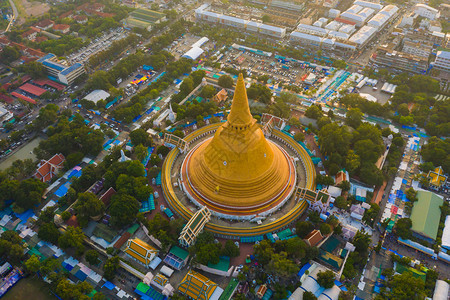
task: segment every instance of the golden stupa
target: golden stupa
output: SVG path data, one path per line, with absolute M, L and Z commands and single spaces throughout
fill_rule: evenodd
M 244 79 L 240 73 L 237 83 L 231 109 L 226 122 L 218 128 L 213 137 L 200 144 L 189 153 L 184 162 L 185 176 L 196 201 L 218 212 L 229 214 L 257 214 L 274 207 L 289 196 L 295 184 L 295 168 L 288 154 L 278 146 L 265 138 L 262 130 L 250 113 Z

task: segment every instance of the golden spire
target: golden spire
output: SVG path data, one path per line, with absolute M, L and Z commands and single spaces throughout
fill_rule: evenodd
M 237 127 L 247 126 L 251 125 L 254 120 L 250 112 L 245 84 L 244 79 L 242 73 L 240 73 L 237 82 L 230 112 L 227 119 L 229 124 L 232 126 Z

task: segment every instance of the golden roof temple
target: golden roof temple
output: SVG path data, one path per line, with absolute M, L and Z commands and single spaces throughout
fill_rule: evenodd
M 260 126 L 253 117 L 250 112 L 244 80 L 240 73 L 236 86 L 231 109 L 226 122 L 219 127 L 212 138 L 205 140 L 190 151 L 183 162 L 182 171 L 187 184 L 188 193 L 192 200 L 218 213 L 230 215 L 257 215 L 275 209 L 290 197 L 295 186 L 296 174 L 294 163 L 285 150 L 266 138 Z

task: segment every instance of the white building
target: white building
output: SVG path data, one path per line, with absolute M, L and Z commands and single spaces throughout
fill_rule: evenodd
M 315 47 L 320 48 L 321 46 L 322 40 L 323 38 L 319 36 L 309 34 L 301 32 L 295 31 L 293 31 L 290 35 L 290 41 L 296 43 L 301 43 L 302 45 Z
M 72 65 L 68 65 L 67 61 L 59 61 L 55 54 L 50 53 L 37 60 L 37 62 L 42 63 L 46 69 L 49 75 L 53 76 L 62 83 L 68 85 L 72 84 L 74 80 L 80 76 L 80 75 L 85 74 L 85 70 L 82 64 L 76 63 Z
M 13 113 L 6 109 L 2 103 L 0 103 L 0 120 L 1 124 L 5 124 L 4 123 L 9 121 L 10 120 L 14 117 Z
M 256 32 L 256 34 L 259 30 L 259 28 L 262 24 L 262 23 L 251 21 L 249 21 L 246 26 L 246 30 L 250 32 Z
M 110 95 L 109 93 L 103 90 L 94 90 L 83 98 L 84 99 L 85 99 L 92 102 L 97 103 L 98 101 L 107 99 Z
M 450 72 L 450 51 L 446 51 L 443 50 L 439 51 L 438 51 L 436 55 L 436 59 L 434 63 L 434 68 L 445 71 Z
M 317 36 L 321 36 L 324 37 L 328 35 L 329 30 L 327 29 L 315 26 L 303 24 L 299 24 L 297 28 L 297 31 L 300 32 Z
M 404 41 L 403 47 L 402 51 L 406 53 L 422 57 L 428 58 L 431 53 L 433 49 L 433 47 L 431 44 L 427 44 L 423 42 L 418 42 Z
M 203 5 L 195 10 L 196 21 L 202 21 L 212 23 L 235 28 L 241 31 L 246 31 L 252 33 L 258 33 L 279 39 L 284 37 L 286 33 L 286 29 L 281 27 L 274 26 L 268 25 L 258 22 L 250 21 L 235 17 L 216 13 L 205 10 L 209 7 L 207 6 Z
M 377 11 L 381 10 L 384 7 L 381 4 L 372 2 L 358 0 L 354 2 L 354 5 L 359 5 L 359 6 L 371 8 Z
M 425 18 L 432 20 L 438 19 L 440 17 L 440 13 L 439 10 L 436 9 L 425 4 L 420 4 L 416 4 L 416 5 L 414 9 L 414 12 L 418 15 Z
M 341 12 L 339 10 L 335 9 L 330 9 L 328 13 L 328 16 L 331 18 L 335 18 L 339 16 Z
M 286 29 L 280 27 L 263 24 L 262 23 L 259 27 L 259 33 L 273 37 L 278 38 L 282 38 L 284 37 L 286 33 Z
M 191 49 L 186 52 L 186 53 L 181 56 L 187 58 L 194 60 L 196 60 L 202 53 L 203 55 L 204 50 L 198 47 L 192 47 Z
M 355 33 L 348 41 L 356 44 L 358 48 L 361 48 L 365 46 L 373 37 L 376 34 L 377 30 L 376 28 L 369 26 L 363 26 L 360 30 Z

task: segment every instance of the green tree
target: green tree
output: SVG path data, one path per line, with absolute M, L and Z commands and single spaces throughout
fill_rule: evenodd
M 45 223 L 39 227 L 38 236 L 42 240 L 50 242 L 57 245 L 60 234 L 53 222 L 48 222 L 50 223 Z
M 218 85 L 224 88 L 232 88 L 234 84 L 234 82 L 232 78 L 228 75 L 223 75 L 219 77 L 218 81 Z
M 323 272 L 321 271 L 319 271 L 317 275 L 317 282 L 318 284 L 326 289 L 332 288 L 334 285 L 335 275 L 332 271 L 328 270 Z
M 84 155 L 82 152 L 78 151 L 73 153 L 72 153 L 67 156 L 66 159 L 65 164 L 64 162 L 65 167 L 67 170 L 79 164 L 82 160 L 84 156 Z
M 58 283 L 56 287 L 56 292 L 61 299 L 65 300 L 80 299 L 85 299 L 83 300 L 89 299 L 89 297 L 85 295 L 89 293 L 90 293 L 93 289 L 91 285 L 85 281 L 77 283 L 78 284 L 72 284 L 68 279 L 64 278 L 62 278 Z
M 344 196 L 338 196 L 335 201 L 334 205 L 340 209 L 342 209 L 346 210 L 347 208 L 348 203 Z
M 372 226 L 375 220 L 379 213 L 380 209 L 379 205 L 375 203 L 371 203 L 371 207 L 365 211 L 363 217 L 363 221 Z
M 34 273 L 38 272 L 41 266 L 40 260 L 39 259 L 36 255 L 32 255 L 26 262 L 25 260 L 25 266 L 28 271 L 32 273 Z
M 209 99 L 213 97 L 216 93 L 216 89 L 211 85 L 207 85 L 203 87 L 200 93 L 200 96 L 204 98 Z
M 411 219 L 407 218 L 402 218 L 396 221 L 395 228 L 396 234 L 400 237 L 404 239 L 408 239 L 411 238 L 412 233 L 411 232 L 412 223 Z
M 240 255 L 240 251 L 238 246 L 231 240 L 227 240 L 222 251 L 222 255 L 230 257 L 236 257 Z
M 313 293 L 309 291 L 305 291 L 303 294 L 303 300 L 317 300 L 317 298 Z
M 263 15 L 261 19 L 263 23 L 267 23 L 271 22 L 271 20 L 270 16 L 266 15 Z
M 369 234 L 364 232 L 365 231 L 358 231 L 355 236 L 353 240 L 353 244 L 355 247 L 355 251 L 359 253 L 367 253 L 368 249 L 369 246 L 371 241 L 370 236 Z
M 310 222 L 306 221 L 299 221 L 295 226 L 295 231 L 298 236 L 303 239 L 304 238 L 314 229 L 314 225 Z
M 138 145 L 134 147 L 134 152 L 136 156 L 136 158 L 140 161 L 141 161 L 147 156 L 147 152 L 148 152 L 146 147 L 141 144 Z
M 81 254 L 84 250 L 83 241 L 85 237 L 84 233 L 82 232 L 81 228 L 77 227 L 77 228 L 70 226 L 69 225 L 63 235 L 60 236 L 58 240 L 59 244 L 60 247 L 64 249 L 72 248 L 76 249 L 78 254 Z
M 130 132 L 129 136 L 133 145 L 137 146 L 137 145 L 141 144 L 144 146 L 151 146 L 151 139 L 149 135 L 144 129 L 140 128 Z
M 323 114 L 321 109 L 322 108 L 316 105 L 311 105 L 305 112 L 305 116 L 314 119 L 318 119 L 323 116 Z
M 103 202 L 100 200 L 98 198 L 95 194 L 88 192 L 84 193 L 82 193 L 78 194 L 78 200 L 75 206 L 75 209 L 80 216 L 85 217 L 93 217 L 98 216 L 103 214 L 105 209 Z
M 298 132 L 294 135 L 294 139 L 298 142 L 304 142 L 305 138 L 304 134 L 302 132 Z
M 345 159 L 345 165 L 347 166 L 347 170 L 351 173 L 355 172 L 359 167 L 361 164 L 361 160 L 358 154 L 354 153 L 356 152 L 352 150 L 349 150 L 346 158 Z
M 406 198 L 412 202 L 414 202 L 418 201 L 417 195 L 417 191 L 415 190 L 413 190 L 415 189 L 411 187 L 409 188 L 405 191 Z
M 103 267 L 104 275 L 104 276 L 107 280 L 112 281 L 115 277 L 117 269 L 120 267 L 119 261 L 120 263 L 120 259 L 118 256 L 114 256 L 114 257 L 107 259 Z
M 100 261 L 99 259 L 99 255 L 97 251 L 92 249 L 90 250 L 88 250 L 85 254 L 85 258 L 87 262 L 91 265 L 98 265 Z
M 419 278 L 414 277 L 411 272 L 405 272 L 398 275 L 394 275 L 391 281 L 388 282 L 388 287 L 390 288 L 390 292 L 388 294 L 389 299 L 397 299 L 401 300 L 416 299 L 422 299 L 426 296 L 425 289 L 425 285 L 423 281 Z
M 295 262 L 290 259 L 288 259 L 287 254 L 286 252 L 279 252 L 281 253 L 277 253 L 273 254 L 271 259 L 266 268 L 269 273 L 276 275 L 283 278 L 287 278 L 298 272 L 299 269 Z
M 350 126 L 356 129 L 357 128 L 361 125 L 363 115 L 360 109 L 356 108 L 351 108 L 353 109 L 348 110 L 346 114 L 346 116 L 345 123 Z
M 268 264 L 274 254 L 274 251 L 269 241 L 265 240 L 264 240 L 259 243 L 260 244 L 255 244 L 254 247 L 254 252 L 255 254 L 258 258 L 259 264 L 260 262 L 263 266 Z
M 341 190 L 346 192 L 349 191 L 351 186 L 350 185 L 349 181 L 345 180 L 346 181 L 342 181 L 338 186 L 340 189 L 341 187 Z
M 321 150 L 324 154 L 329 155 L 333 153 L 338 153 L 342 156 L 346 156 L 349 150 L 350 144 L 351 143 L 352 135 L 345 126 L 340 127 L 337 123 L 333 123 L 327 124 L 323 126 L 318 135 L 319 137 L 319 145 L 321 146 Z
M 326 235 L 330 234 L 332 230 L 330 225 L 326 223 L 322 223 L 320 226 L 320 233 L 321 231 L 322 235 Z
M 133 197 L 129 195 L 125 194 L 118 193 L 112 197 L 111 205 L 109 209 L 109 212 L 111 216 L 111 222 L 114 226 L 119 227 L 123 227 L 132 223 L 136 217 L 139 210 L 139 202 Z

